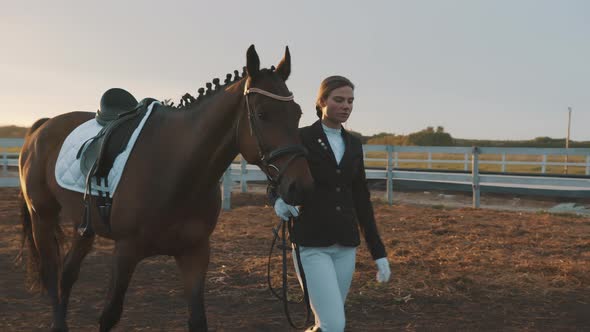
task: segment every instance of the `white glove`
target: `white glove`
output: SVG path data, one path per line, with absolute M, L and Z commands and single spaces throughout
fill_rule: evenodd
M 389 281 L 391 273 L 389 263 L 386 257 L 384 257 L 376 260 L 375 259 L 376 266 L 377 264 L 378 271 L 376 275 L 376 278 L 378 282 L 383 283 Z
M 286 221 L 292 216 L 296 218 L 299 214 L 299 209 L 295 206 L 290 205 L 284 202 L 283 198 L 278 198 L 275 202 L 274 206 L 275 212 L 280 218 Z

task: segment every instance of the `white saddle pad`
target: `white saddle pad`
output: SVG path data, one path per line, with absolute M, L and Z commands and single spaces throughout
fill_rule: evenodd
M 79 126 L 70 133 L 63 143 L 56 163 L 55 172 L 57 183 L 63 188 L 77 192 L 84 193 L 86 180 L 80 169 L 80 160 L 76 158 L 77 153 L 84 142 L 97 135 L 102 128 L 94 118 Z M 92 195 L 98 195 L 98 190 L 114 194 L 124 169 L 127 160 L 139 135 L 155 104 L 159 104 L 157 101 L 150 104 L 146 113 L 136 129 L 132 134 L 126 148 L 115 159 L 113 166 L 108 175 L 108 189 L 97 184 L 96 179 L 92 178 Z

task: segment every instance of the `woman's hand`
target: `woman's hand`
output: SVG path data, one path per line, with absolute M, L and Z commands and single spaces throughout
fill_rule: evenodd
M 383 283 L 389 281 L 391 273 L 389 263 L 387 259 L 387 257 L 376 259 L 375 262 L 378 270 L 376 276 L 377 281 L 381 283 Z
M 299 211 L 297 207 L 295 206 L 290 205 L 284 202 L 282 198 L 278 198 L 275 202 L 274 206 L 275 212 L 280 218 L 286 221 L 287 221 L 292 217 L 296 217 L 299 215 Z

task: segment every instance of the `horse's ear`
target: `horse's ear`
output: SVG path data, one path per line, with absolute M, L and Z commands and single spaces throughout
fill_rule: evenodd
M 260 61 L 257 53 L 253 44 L 248 48 L 247 53 L 247 66 L 246 66 L 248 74 L 251 78 L 254 78 L 258 73 L 260 69 Z
M 290 74 L 291 70 L 291 59 L 289 50 L 288 45 L 285 50 L 285 53 L 283 58 L 279 63 L 277 67 L 276 71 L 285 82 L 288 78 Z

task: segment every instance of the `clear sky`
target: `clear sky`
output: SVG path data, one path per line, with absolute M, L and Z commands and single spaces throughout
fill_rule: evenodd
M 38 118 L 78 110 L 96 111 L 102 93 L 110 87 L 125 87 L 138 98 L 148 97 L 177 99 L 185 92 L 194 92 L 206 82 L 244 66 L 247 46 L 255 44 L 264 68 L 278 63 L 287 44 L 292 53 L 292 73 L 288 85 L 305 112 L 300 125 L 307 125 L 315 121 L 314 101 L 319 83 L 324 77 L 335 74 L 347 75 L 356 85 L 354 111 L 346 127 L 367 135 L 382 132 L 406 134 L 431 126 L 442 126 L 455 137 L 481 139 L 527 139 L 540 136 L 565 137 L 567 128 L 567 107 L 572 106 L 572 140 L 590 140 L 590 0 L 477 0 L 349 1 L 345 0 L 303 1 L 213 1 L 102 0 L 98 1 L 0 1 L 0 125 L 14 124 L 28 126 Z

